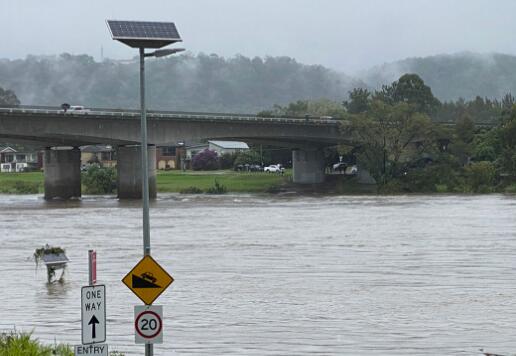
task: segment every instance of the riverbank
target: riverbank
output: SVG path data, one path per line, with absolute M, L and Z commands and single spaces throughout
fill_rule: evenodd
M 204 192 L 215 186 L 215 183 L 226 188 L 228 192 L 245 193 L 254 193 L 276 191 L 291 181 L 291 171 L 289 170 L 283 175 L 260 172 L 237 172 L 229 170 L 222 170 L 218 171 L 158 171 L 157 178 L 157 189 L 160 193 L 192 191 L 196 190 Z M 44 179 L 43 172 L 28 172 L 26 173 L 0 173 L 0 193 L 5 194 L 32 194 L 43 193 L 44 185 Z
M 412 193 L 421 194 L 468 194 L 475 193 L 469 189 L 449 189 L 438 185 L 433 191 L 407 191 L 400 185 L 393 184 L 387 185 L 379 192 L 376 185 L 358 183 L 356 177 L 340 175 L 327 175 L 325 184 L 301 185 L 292 183 L 292 170 L 287 170 L 283 175 L 260 172 L 237 172 L 230 170 L 206 171 L 173 171 L 157 171 L 157 189 L 159 193 L 204 193 L 208 192 L 221 193 L 227 192 L 234 193 L 269 193 L 330 194 L 345 195 L 350 194 L 391 195 Z M 0 173 L 0 194 L 42 194 L 44 190 L 44 179 L 43 172 L 28 172 L 26 173 Z M 492 187 L 480 193 L 516 193 L 516 184 Z M 83 185 L 83 195 L 86 190 Z
M 33 338 L 31 333 L 24 333 L 13 330 L 0 333 L 0 356 L 50 356 L 54 355 L 61 356 L 74 356 L 74 351 L 72 347 L 65 344 L 45 345 L 41 343 L 37 339 Z M 110 356 L 123 356 L 125 354 L 115 351 L 109 353 Z

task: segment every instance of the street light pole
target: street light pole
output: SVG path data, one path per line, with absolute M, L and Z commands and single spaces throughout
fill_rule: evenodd
M 140 93 L 141 115 L 141 152 L 142 174 L 142 189 L 143 211 L 143 254 L 146 256 L 151 254 L 150 235 L 149 201 L 148 170 L 148 158 L 147 135 L 147 126 L 145 100 L 145 55 L 144 48 L 139 48 L 140 58 Z
M 142 189 L 143 211 L 143 252 L 144 256 L 151 256 L 149 205 L 148 149 L 147 138 L 147 127 L 145 97 L 145 57 L 161 57 L 180 52 L 185 50 L 181 48 L 161 49 L 161 48 L 170 44 L 182 41 L 173 22 L 151 22 L 107 20 L 108 27 L 114 40 L 117 40 L 133 48 L 139 48 L 140 64 L 140 95 L 141 117 L 141 149 Z M 145 356 L 153 356 L 153 344 L 145 344 Z M 145 48 L 151 48 L 158 49 L 153 52 L 145 54 Z
M 143 254 L 146 256 L 151 254 L 150 235 L 149 199 L 148 172 L 148 158 L 147 135 L 147 126 L 145 100 L 145 55 L 144 48 L 139 48 L 140 60 L 140 95 L 141 117 L 141 147 L 142 181 L 143 218 Z M 153 344 L 145 344 L 145 356 L 153 356 Z

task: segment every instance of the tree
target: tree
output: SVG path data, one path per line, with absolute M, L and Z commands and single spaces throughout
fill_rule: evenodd
M 379 184 L 383 185 L 392 179 L 398 177 L 415 161 L 421 158 L 422 153 L 434 151 L 433 126 L 429 117 L 414 110 L 414 107 L 406 103 L 389 104 L 376 100 L 372 102 L 371 109 L 368 113 L 349 115 L 350 123 L 341 127 L 344 133 L 352 138 L 360 148 L 358 155 L 359 164 L 363 168 L 367 169 Z
M 274 105 L 274 107 L 270 110 L 259 112 L 257 116 L 267 117 L 276 116 L 299 117 L 304 117 L 307 115 L 311 117 L 315 117 L 330 116 L 336 118 L 341 118 L 346 114 L 343 106 L 337 102 L 326 99 L 320 99 L 318 100 L 300 100 L 291 103 L 286 106 Z
M 91 194 L 105 194 L 112 193 L 116 186 L 116 173 L 115 169 L 111 168 L 100 167 L 96 165 L 91 165 L 82 176 L 82 183 L 86 189 L 86 193 Z
M 0 87 L 0 105 L 11 106 L 16 106 L 20 105 L 20 102 L 16 95 L 13 91 L 9 90 L 4 90 L 4 89 Z
M 356 114 L 365 112 L 370 109 L 371 101 L 371 93 L 366 89 L 360 88 L 356 88 L 349 92 L 349 101 L 344 101 L 343 105 L 347 110 L 348 113 L 352 114 Z
M 468 144 L 472 142 L 474 137 L 474 132 L 475 126 L 473 121 L 470 115 L 465 112 L 458 117 L 456 121 L 455 128 L 456 136 L 463 142 Z
M 393 105 L 397 103 L 406 103 L 414 106 L 415 111 L 428 114 L 432 114 L 439 107 L 440 103 L 434 96 L 429 86 L 425 85 L 424 81 L 416 74 L 405 74 L 389 86 L 384 85 L 381 90 L 375 93 L 375 98 L 389 104 Z
M 262 164 L 265 162 L 262 162 L 262 157 L 258 151 L 254 150 L 246 150 L 238 153 L 235 160 L 234 161 L 234 166 L 249 164 L 249 165 L 254 164 Z
M 213 151 L 214 150 L 205 149 L 194 156 L 192 160 L 192 166 L 193 170 L 215 170 L 219 169 L 219 164 L 217 152 Z

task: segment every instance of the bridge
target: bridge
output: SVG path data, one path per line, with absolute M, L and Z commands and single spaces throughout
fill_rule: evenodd
M 71 113 L 52 107 L 18 107 L 14 108 L 0 108 L 0 140 L 16 143 L 32 144 L 44 149 L 45 199 L 58 198 L 80 197 L 80 145 L 109 144 L 117 148 L 118 158 L 118 193 L 120 198 L 139 198 L 141 194 L 140 147 L 140 112 L 135 110 L 92 109 L 78 113 Z M 324 159 L 323 148 L 346 142 L 339 130 L 339 121 L 329 119 L 270 118 L 250 115 L 151 111 L 147 113 L 148 125 L 149 161 L 154 165 L 148 169 L 151 195 L 156 195 L 155 145 L 175 145 L 180 142 L 199 142 L 207 139 L 236 140 L 251 143 L 268 144 L 292 149 L 293 179 L 295 183 L 321 183 L 324 179 Z

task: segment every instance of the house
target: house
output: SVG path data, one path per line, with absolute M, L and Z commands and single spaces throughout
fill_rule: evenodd
M 183 144 L 179 145 L 173 146 L 163 146 L 157 147 L 156 152 L 156 165 L 157 169 L 164 169 L 166 170 L 171 169 L 181 169 L 181 162 L 184 162 L 186 152 Z
M 13 148 L 8 146 L 0 147 L 0 172 L 22 172 L 28 170 L 40 169 L 42 166 L 42 157 L 41 153 L 35 152 L 20 152 Z
M 112 146 L 108 145 L 88 145 L 81 147 L 81 167 L 86 167 L 92 164 L 98 164 L 103 167 L 116 167 L 116 150 L 114 150 Z
M 208 147 L 209 149 L 217 152 L 219 156 L 226 154 L 236 154 L 240 152 L 245 150 L 249 150 L 249 146 L 245 142 L 233 141 L 223 141 L 213 140 L 208 142 Z

